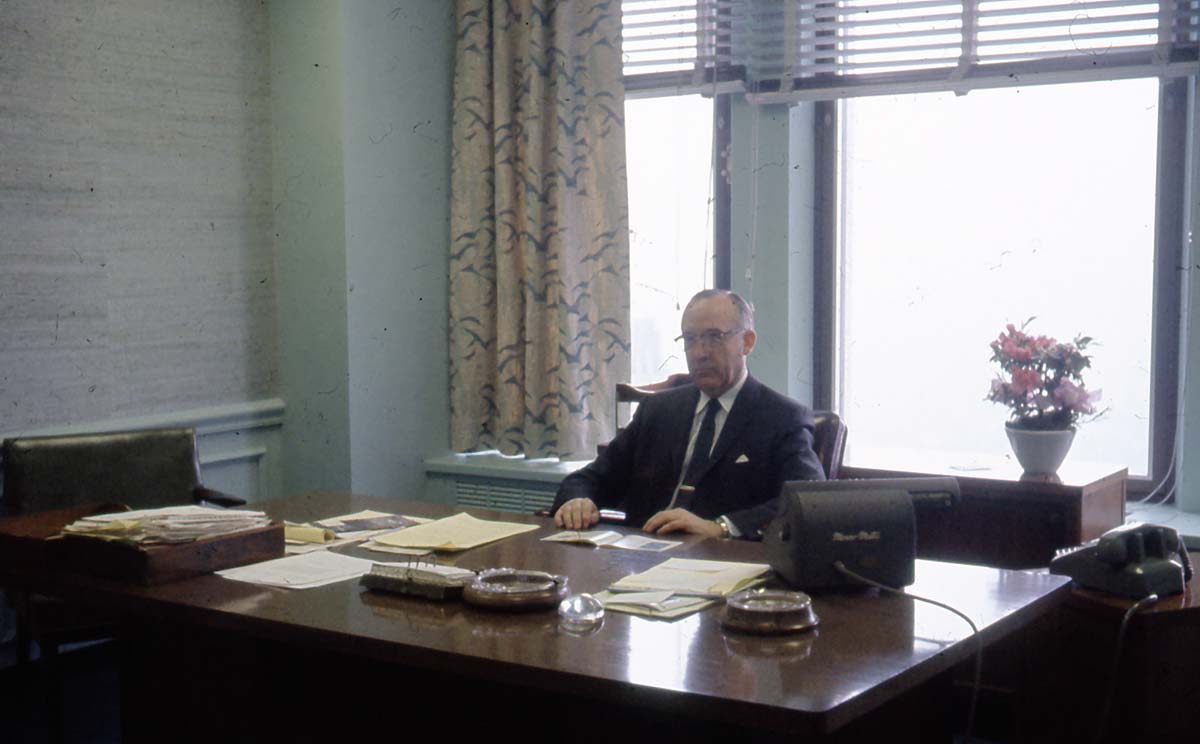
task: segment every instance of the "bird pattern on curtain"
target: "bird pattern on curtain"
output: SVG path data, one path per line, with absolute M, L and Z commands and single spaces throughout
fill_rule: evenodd
M 596 443 L 615 432 L 613 387 L 629 377 L 629 260 L 619 2 L 587 0 L 457 0 L 457 39 L 454 77 L 449 296 L 451 444 L 456 452 L 490 449 L 533 457 L 591 457 Z

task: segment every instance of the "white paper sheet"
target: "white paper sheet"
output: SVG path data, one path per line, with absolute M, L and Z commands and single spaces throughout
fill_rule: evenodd
M 632 550 L 638 550 L 660 552 L 671 549 L 683 543 L 676 541 L 672 541 L 635 534 L 623 535 L 617 531 L 605 530 L 585 532 L 565 530 L 541 539 L 545 541 L 588 544 L 599 547 L 611 547 Z
M 303 589 L 317 587 L 359 577 L 370 570 L 373 561 L 321 550 L 299 555 L 288 556 L 255 564 L 217 571 L 217 575 L 236 581 L 294 589 Z
M 770 566 L 763 564 L 672 558 L 644 572 L 623 577 L 609 588 L 614 591 L 643 591 L 668 590 L 677 594 L 706 597 L 722 597 L 762 581 Z
M 392 547 L 419 548 L 447 551 L 464 550 L 508 537 L 537 529 L 536 525 L 495 521 L 480 520 L 464 512 L 452 516 L 375 537 L 375 542 Z

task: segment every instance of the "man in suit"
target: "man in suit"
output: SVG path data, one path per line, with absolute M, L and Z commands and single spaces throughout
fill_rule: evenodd
M 683 532 L 716 537 L 758 538 L 778 509 L 779 490 L 785 480 L 824 479 L 825 475 L 812 447 L 814 420 L 808 408 L 766 387 L 748 374 L 745 361 L 756 341 L 751 307 L 738 295 L 726 290 L 706 290 L 693 297 L 682 314 L 682 337 L 692 384 L 656 394 L 640 404 L 631 422 L 592 463 L 568 476 L 561 485 L 552 510 L 558 527 L 581 530 L 599 522 L 599 507 L 625 507 L 627 524 L 642 526 L 647 533 Z

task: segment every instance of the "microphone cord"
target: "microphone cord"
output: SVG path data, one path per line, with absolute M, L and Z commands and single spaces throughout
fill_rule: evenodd
M 843 574 L 853 579 L 886 592 L 928 603 L 946 610 L 963 619 L 970 627 L 976 643 L 974 672 L 963 744 L 969 744 L 972 740 L 972 735 L 981 680 L 981 675 L 983 644 L 977 627 L 970 617 L 957 609 L 942 602 L 906 592 L 880 583 L 856 573 L 847 567 L 840 560 L 833 563 L 834 568 Z

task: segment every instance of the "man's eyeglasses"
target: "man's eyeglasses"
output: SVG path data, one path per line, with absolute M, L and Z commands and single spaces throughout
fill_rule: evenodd
M 742 332 L 743 329 L 733 329 L 728 331 L 707 330 L 699 334 L 683 334 L 673 339 L 677 342 L 682 342 L 685 349 L 691 348 L 699 343 L 702 347 L 712 348 L 718 346 L 727 338 L 735 334 Z

